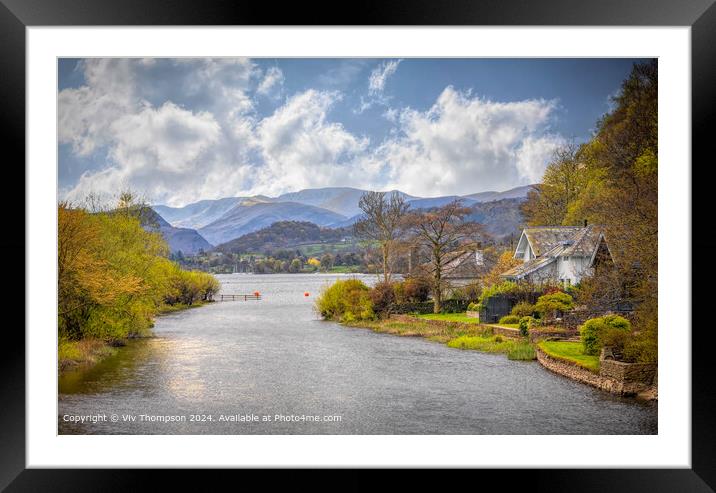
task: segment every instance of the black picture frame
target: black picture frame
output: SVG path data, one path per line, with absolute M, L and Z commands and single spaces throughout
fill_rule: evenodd
M 536 1 L 512 0 L 455 0 L 448 3 L 427 0 L 359 1 L 346 5 L 325 2 L 272 4 L 259 2 L 209 0 L 177 2 L 165 0 L 0 0 L 0 82 L 3 160 L 6 165 L 6 180 L 24 205 L 24 185 L 25 137 L 26 28 L 31 26 L 206 25 L 408 25 L 657 26 L 690 26 L 692 47 L 692 161 L 705 168 L 711 160 L 710 131 L 716 118 L 716 0 L 562 0 Z M 509 471 L 509 486 L 549 491 L 713 491 L 716 487 L 716 392 L 709 356 L 711 327 L 694 314 L 692 324 L 692 469 L 534 470 Z M 163 472 L 152 471 L 25 469 L 25 336 L 9 321 L 3 335 L 4 347 L 11 348 L 0 357 L 3 402 L 0 406 L 0 487 L 12 491 L 133 491 L 149 485 L 149 478 Z M 17 258 L 19 250 L 25 252 L 25 220 L 15 213 L 6 226 L 16 234 L 5 236 L 0 244 L 5 259 Z M 710 210 L 708 190 L 692 190 L 693 230 L 702 223 L 695 216 Z M 709 235 L 692 244 L 692 259 L 707 258 L 716 251 L 716 241 Z M 662 295 L 668 295 L 669 289 L 692 289 L 694 308 L 707 299 L 710 291 L 694 286 L 662 287 Z M 691 165 L 692 183 L 705 187 L 710 183 L 698 166 Z M 492 479 L 504 484 L 506 471 L 482 471 L 479 483 Z M 12 286 L 3 285 L 4 300 L 17 300 L 17 282 Z M 713 261 L 699 267 L 699 278 L 713 278 Z M 187 487 L 194 481 L 184 470 L 170 473 Z M 295 486 L 307 477 L 306 472 L 296 472 L 291 476 Z M 231 471 L 212 472 L 213 478 L 224 479 Z M 412 481 L 423 482 L 423 474 L 414 472 Z M 242 472 L 244 482 L 255 473 Z M 353 477 L 350 483 L 360 486 L 362 481 Z M 690 331 L 688 326 L 668 330 Z M 669 165 L 689 166 L 683 163 L 665 163 Z M 206 489 L 203 479 L 196 483 Z

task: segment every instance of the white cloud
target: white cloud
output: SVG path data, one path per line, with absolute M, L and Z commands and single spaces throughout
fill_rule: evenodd
M 372 145 L 368 138 L 351 132 L 330 116 L 343 95 L 338 92 L 311 89 L 295 94 L 264 118 L 256 113 L 251 91 L 272 93 L 283 84 L 283 73 L 269 69 L 260 75 L 251 60 L 182 60 L 147 63 L 141 60 L 93 59 L 82 63 L 87 85 L 59 92 L 59 141 L 70 144 L 75 155 L 94 156 L 101 167 L 85 172 L 67 193 L 67 198 L 78 198 L 90 191 L 110 194 L 128 186 L 156 202 L 178 206 L 201 199 L 254 194 L 275 195 L 308 187 L 351 186 L 384 190 L 396 188 L 415 195 L 466 194 L 489 189 L 501 190 L 539 180 L 554 149 L 565 141 L 549 131 L 556 106 L 554 101 L 534 100 L 495 102 L 447 87 L 428 110 L 388 108 L 383 114 L 393 125 L 385 140 Z M 375 91 L 384 91 L 386 81 L 398 66 L 399 61 L 383 63 L 370 79 Z
M 388 78 L 395 73 L 401 60 L 393 61 L 386 62 L 375 68 L 372 72 L 369 79 L 369 93 L 372 95 L 378 94 L 383 92 Z
M 318 186 L 327 186 L 346 181 L 347 175 L 351 170 L 347 164 L 366 149 L 368 144 L 367 139 L 357 137 L 346 131 L 340 123 L 328 121 L 327 115 L 330 109 L 340 98 L 339 93 L 309 90 L 292 97 L 272 115 L 262 120 L 257 129 L 257 135 L 264 162 L 257 185 L 267 194 Z
M 504 103 L 474 98 L 448 87 L 441 94 L 436 102 L 427 112 L 405 109 L 399 117 L 401 136 L 386 141 L 378 149 L 373 159 L 383 164 L 388 176 L 387 188 L 395 187 L 413 194 L 431 196 L 443 194 L 466 194 L 489 189 L 503 190 L 521 183 L 534 182 L 541 177 L 551 152 L 562 142 L 561 138 L 546 133 L 555 105 L 553 101 L 532 100 Z
M 259 84 L 256 93 L 269 97 L 279 97 L 284 81 L 284 76 L 282 71 L 277 67 L 270 67 L 266 72 L 263 79 Z

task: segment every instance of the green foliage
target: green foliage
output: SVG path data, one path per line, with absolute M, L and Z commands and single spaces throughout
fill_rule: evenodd
M 515 315 L 507 315 L 499 319 L 499 324 L 516 324 L 520 323 L 520 317 L 519 317 Z
M 658 335 L 656 321 L 654 320 L 649 323 L 642 326 L 642 330 L 626 340 L 623 349 L 623 357 L 625 361 L 641 363 L 658 363 Z
M 483 290 L 480 300 L 480 305 L 484 305 L 491 297 L 503 294 L 509 294 L 517 292 L 519 290 L 519 286 L 515 282 L 509 281 L 504 281 L 499 283 L 493 284 Z
M 525 337 L 529 335 L 529 331 L 531 327 L 535 320 L 532 316 L 523 316 L 519 321 L 519 326 L 520 334 Z
M 542 318 L 555 312 L 565 312 L 571 310 L 574 306 L 574 300 L 569 294 L 562 292 L 556 292 L 544 295 L 539 297 L 535 306 L 535 311 L 540 314 Z
M 595 373 L 599 372 L 599 357 L 593 355 L 585 354 L 582 344 L 578 342 L 558 341 L 541 341 L 537 344 L 545 353 L 552 357 L 572 362 Z
M 478 303 L 473 303 L 475 302 L 471 303 L 470 303 L 467 308 L 468 311 L 479 311 L 480 309 L 480 304 Z
M 334 283 L 323 290 L 316 300 L 316 309 L 324 319 L 346 322 L 352 322 L 360 320 L 371 320 L 375 318 L 375 315 L 370 297 L 370 288 L 361 281 L 356 279 L 349 279 L 347 280 L 339 280 Z
M 607 315 L 607 316 L 590 319 L 583 324 L 580 329 L 580 335 L 583 345 L 584 353 L 590 355 L 599 355 L 602 347 L 607 343 L 626 344 L 626 338 L 631 332 L 631 323 L 624 318 L 616 315 Z
M 58 207 L 58 334 L 61 340 L 70 342 L 91 338 L 101 341 L 111 341 L 148 333 L 153 324 L 153 319 L 166 301 L 174 296 L 181 297 L 189 304 L 196 299 L 209 300 L 219 288 L 218 281 L 208 274 L 186 272 L 167 259 L 168 247 L 159 233 L 145 229 L 145 224 L 151 217 L 141 205 L 133 205 L 131 194 L 122 194 L 119 208 L 106 212 L 91 212 L 62 203 Z
M 430 313 L 419 315 L 419 318 L 430 320 L 449 321 L 453 322 L 470 323 L 474 324 L 479 323 L 479 319 L 473 317 L 469 317 L 462 313 L 443 313 L 439 314 Z
M 523 301 L 518 303 L 513 307 L 510 314 L 520 318 L 527 316 L 533 316 L 535 312 L 535 306 L 528 302 Z
M 513 360 L 532 360 L 536 359 L 536 355 L 535 350 L 533 345 L 526 341 L 518 341 L 520 342 L 515 342 L 513 346 L 508 350 L 507 355 L 508 359 Z

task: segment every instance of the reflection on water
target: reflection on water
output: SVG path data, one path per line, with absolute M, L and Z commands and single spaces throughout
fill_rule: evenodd
M 262 292 L 262 301 L 223 302 L 158 318 L 153 338 L 132 341 L 114 355 L 89 370 L 70 372 L 60 379 L 59 433 L 66 434 L 644 434 L 657 433 L 657 407 L 615 397 L 548 372 L 534 362 L 514 362 L 500 355 L 458 350 L 417 338 L 401 338 L 320 321 L 311 308 L 315 295 L 338 275 L 219 275 L 224 293 Z M 66 421 L 69 416 L 106 415 L 105 421 L 79 423 Z M 238 420 L 254 414 L 260 421 Z M 341 416 L 326 422 L 324 416 Z

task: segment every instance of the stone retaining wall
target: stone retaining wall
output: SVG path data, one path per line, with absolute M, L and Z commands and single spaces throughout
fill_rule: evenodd
M 490 325 L 491 326 L 487 326 L 493 330 L 493 334 L 512 338 L 521 337 L 519 329 L 513 328 Z
M 642 365 L 637 365 L 641 368 L 627 368 L 634 364 L 604 360 L 600 361 L 600 370 L 598 374 L 590 371 L 570 361 L 554 358 L 543 351 L 539 346 L 535 346 L 537 359 L 542 366 L 554 372 L 566 377 L 618 395 L 629 396 L 640 394 L 647 394 L 652 398 L 656 399 L 656 388 L 653 384 L 656 373 L 655 366 L 653 370 L 653 374 Z M 601 368 L 606 362 L 607 372 L 602 372 Z M 633 380 L 637 378 L 645 378 L 648 380 Z

